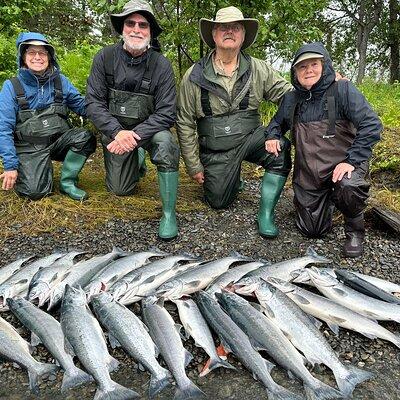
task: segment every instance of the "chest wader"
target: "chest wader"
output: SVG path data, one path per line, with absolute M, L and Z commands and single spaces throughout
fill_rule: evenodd
M 338 83 L 334 82 L 328 89 L 326 93 L 326 108 L 329 119 L 310 123 L 300 123 L 295 121 L 297 111 L 295 106 L 292 117 L 292 133 L 296 151 L 294 166 L 293 185 L 295 196 L 294 201 L 297 213 L 296 222 L 299 229 L 307 236 L 319 237 L 324 235 L 331 230 L 334 205 L 345 215 L 345 225 L 346 239 L 344 250 L 346 256 L 351 256 L 352 249 L 356 248 L 357 255 L 361 255 L 364 232 L 364 221 L 362 212 L 365 207 L 365 202 L 368 196 L 368 183 L 364 180 L 368 167 L 363 165 L 353 171 L 350 179 L 346 177 L 334 184 L 332 180 L 332 173 L 338 163 L 346 162 L 346 154 L 353 142 L 356 134 L 356 130 L 349 120 L 336 120 L 336 110 L 338 106 Z M 354 216 L 356 223 L 352 223 L 352 218 L 348 216 Z M 351 247 L 350 252 L 346 253 L 346 247 Z M 354 234 L 347 233 L 353 230 Z
M 16 185 L 16 192 L 20 195 L 34 199 L 38 199 L 43 197 L 51 192 L 53 187 L 53 169 L 51 161 L 50 153 L 52 146 L 63 133 L 70 129 L 67 119 L 67 109 L 63 102 L 63 98 L 61 82 L 61 78 L 59 76 L 54 79 L 54 103 L 42 110 L 34 110 L 29 108 L 29 104 L 26 98 L 24 90 L 18 78 L 12 78 L 11 81 L 15 91 L 19 108 L 16 121 L 16 127 L 14 133 L 14 138 L 15 146 L 19 161 L 18 177 Z
M 248 110 L 250 91 L 249 88 L 239 105 L 239 109 L 225 114 L 213 115 L 209 98 L 209 92 L 205 89 L 201 87 L 201 104 L 203 112 L 205 116 L 197 120 L 197 128 L 201 162 L 204 168 L 205 180 L 203 185 L 205 198 L 209 205 L 214 208 L 226 208 L 233 202 L 239 190 L 240 184 L 240 176 L 241 164 L 246 154 L 238 154 L 249 135 L 252 133 L 261 125 L 259 113 L 255 110 Z
M 114 88 L 114 47 L 105 48 L 106 75 L 109 97 L 109 111 L 120 123 L 126 130 L 132 130 L 140 123 L 146 120 L 154 111 L 154 96 L 150 94 L 151 80 L 154 72 L 157 68 L 159 53 L 151 50 L 146 61 L 146 68 L 142 78 L 137 84 L 133 92 L 118 90 Z M 111 141 L 103 135 L 102 139 L 104 159 L 106 172 L 106 185 L 109 190 L 118 195 L 128 195 L 132 194 L 137 183 L 145 170 L 145 152 L 143 147 L 122 155 L 116 155 L 109 152 L 106 147 Z M 160 222 L 158 236 L 164 240 L 171 240 L 177 236 L 178 232 L 175 210 L 179 175 L 178 171 L 164 172 L 158 171 L 158 180 L 163 212 Z

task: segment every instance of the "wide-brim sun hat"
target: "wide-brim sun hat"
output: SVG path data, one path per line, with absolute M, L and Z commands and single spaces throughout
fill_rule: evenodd
M 115 14 L 110 15 L 111 22 L 116 32 L 121 35 L 122 34 L 124 21 L 129 14 L 137 13 L 143 15 L 147 20 L 150 24 L 151 29 L 152 37 L 155 38 L 162 32 L 162 28 L 159 25 L 155 18 L 152 8 L 148 2 L 144 0 L 131 0 L 125 4 L 121 13 Z
M 215 48 L 215 43 L 212 34 L 212 30 L 215 24 L 221 24 L 226 23 L 239 22 L 243 24 L 245 29 L 245 37 L 241 49 L 244 50 L 253 44 L 257 37 L 259 24 L 257 19 L 245 18 L 240 10 L 233 6 L 218 9 L 214 20 L 210 20 L 205 18 L 200 19 L 199 24 L 199 29 L 202 40 L 211 48 Z
M 305 60 L 312 59 L 323 59 L 324 57 L 321 53 L 313 52 L 307 52 L 302 54 L 295 60 L 295 61 L 293 65 L 294 66 Z
M 55 59 L 55 50 L 53 46 L 49 43 L 47 41 L 35 40 L 26 40 L 28 41 L 21 42 L 19 46 L 19 52 L 20 56 L 23 56 L 28 47 L 32 45 L 37 46 L 44 46 L 47 50 L 49 53 L 51 61 Z

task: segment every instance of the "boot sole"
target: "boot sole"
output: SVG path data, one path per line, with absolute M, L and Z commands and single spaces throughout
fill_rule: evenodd
M 158 239 L 166 242 L 169 242 L 177 238 L 178 235 L 176 235 L 172 237 L 167 237 L 165 238 L 158 235 Z

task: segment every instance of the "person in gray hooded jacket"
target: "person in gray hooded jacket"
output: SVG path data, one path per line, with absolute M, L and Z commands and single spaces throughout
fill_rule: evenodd
M 102 141 L 106 174 L 106 185 L 108 190 L 118 195 L 131 195 L 140 177 L 144 172 L 144 149 L 150 153 L 151 162 L 157 166 L 159 187 L 163 210 L 158 232 L 160 239 L 169 240 L 177 236 L 178 231 L 175 210 L 178 183 L 179 147 L 169 130 L 175 122 L 176 110 L 176 94 L 174 74 L 170 62 L 151 46 L 162 31 L 155 18 L 148 2 L 143 0 L 130 0 L 124 7 L 121 13 L 111 15 L 111 21 L 117 33 L 122 34 L 122 41 L 114 45 L 103 48 L 95 57 L 87 84 L 86 102 L 88 115 L 102 135 Z
M 344 215 L 346 240 L 343 249 L 345 257 L 359 257 L 363 251 L 363 241 L 365 232 L 363 211 L 368 197 L 369 185 L 365 178 L 368 172 L 368 163 L 372 153 L 372 147 L 380 138 L 382 125 L 378 117 L 359 90 L 350 81 L 344 80 L 335 81 L 335 74 L 329 54 L 321 43 L 311 43 L 301 47 L 295 55 L 291 70 L 292 83 L 295 90 L 286 94 L 276 114 L 271 121 L 266 132 L 266 151 L 275 154 L 279 154 L 279 139 L 290 129 L 296 150 L 294 164 L 293 184 L 296 213 L 296 225 L 303 234 L 310 237 L 320 237 L 329 232 L 332 226 L 332 216 L 335 205 Z

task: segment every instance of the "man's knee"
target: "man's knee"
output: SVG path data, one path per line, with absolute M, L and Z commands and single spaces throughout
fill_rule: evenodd
M 75 152 L 83 155 L 87 157 L 96 151 L 96 138 L 93 133 L 83 129 L 74 129 L 74 132 L 72 138 L 71 150 Z
M 31 200 L 39 200 L 51 194 L 52 190 L 52 184 L 48 185 L 44 188 L 37 186 L 28 185 L 24 184 L 25 185 L 16 185 L 15 190 L 17 194 L 21 197 L 28 198 Z
M 151 159 L 153 163 L 158 167 L 156 168 L 166 171 L 177 171 L 179 168 L 179 164 L 180 152 L 178 144 L 173 136 L 170 131 L 166 130 L 158 132 L 154 135 L 151 141 L 152 142 Z
M 278 173 L 278 174 L 287 176 L 290 172 L 292 166 L 290 150 L 291 146 L 290 142 L 287 138 L 283 137 L 280 140 L 280 144 L 281 150 L 277 158 L 275 155 L 267 153 L 269 156 L 263 166 L 268 171 L 274 173 Z

